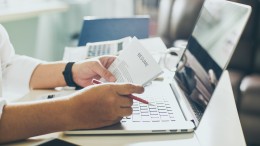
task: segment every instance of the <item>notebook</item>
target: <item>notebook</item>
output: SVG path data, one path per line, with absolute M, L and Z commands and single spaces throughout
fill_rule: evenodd
M 111 126 L 95 129 L 85 129 L 66 131 L 63 133 L 72 135 L 83 134 L 125 134 L 148 133 L 168 133 L 191 132 L 197 128 L 209 103 L 214 92 L 217 87 L 222 74 L 230 60 L 250 15 L 251 11 L 251 7 L 242 4 L 221 0 L 206 0 L 204 3 L 193 31 L 188 41 L 188 44 L 186 48 L 179 57 L 176 68 L 176 72 L 172 72 L 171 74 L 173 78 L 169 83 L 163 82 L 155 81 L 150 85 L 145 88 L 145 92 L 138 96 L 149 101 L 152 105 L 148 105 L 134 101 L 133 107 L 133 114 L 128 117 L 124 117 L 121 122 Z

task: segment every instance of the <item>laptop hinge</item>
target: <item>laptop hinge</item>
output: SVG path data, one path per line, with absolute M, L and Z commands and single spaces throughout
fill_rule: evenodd
M 190 121 L 194 124 L 195 128 L 194 129 L 198 128 L 197 127 L 197 125 L 195 121 L 193 120 Z

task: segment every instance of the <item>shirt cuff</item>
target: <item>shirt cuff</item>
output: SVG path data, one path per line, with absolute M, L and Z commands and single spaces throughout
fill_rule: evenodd
M 6 101 L 2 99 L 0 99 L 0 120 L 2 115 L 3 109 L 3 108 L 6 104 Z
M 43 61 L 33 58 L 25 56 L 23 56 L 15 55 L 10 62 L 8 62 L 7 66 L 3 71 L 3 91 L 5 92 L 9 92 L 19 94 L 22 96 L 27 93 L 28 93 L 30 89 L 29 85 L 32 74 L 37 66 L 39 64 L 43 62 Z

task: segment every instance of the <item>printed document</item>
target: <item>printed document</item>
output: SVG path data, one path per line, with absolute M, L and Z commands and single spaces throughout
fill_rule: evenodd
M 128 44 L 119 54 L 119 55 L 116 59 L 111 65 L 108 69 L 113 74 L 114 74 L 117 80 L 116 82 L 128 82 L 138 84 L 145 85 L 150 82 L 157 77 L 163 72 L 159 65 L 158 64 L 152 56 L 142 45 L 137 38 L 134 37 Z
M 103 55 L 118 55 L 119 52 L 130 42 L 131 38 L 132 37 L 128 37 L 117 40 L 107 41 L 99 42 L 87 43 L 86 46 L 72 47 L 66 47 L 64 51 L 63 60 L 68 61 L 78 61 L 83 60 L 89 58 L 95 57 Z

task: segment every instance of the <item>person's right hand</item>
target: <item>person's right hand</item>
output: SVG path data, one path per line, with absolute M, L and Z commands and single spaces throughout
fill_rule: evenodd
M 141 93 L 145 90 L 143 87 L 138 85 L 128 84 L 105 83 L 102 84 L 90 86 L 79 91 L 72 95 L 69 99 L 69 107 L 68 111 L 70 111 L 72 123 L 69 124 L 74 126 L 69 128 L 70 130 L 75 129 L 91 129 L 95 128 L 102 127 L 114 124 L 120 121 L 124 116 L 128 116 L 132 114 L 132 108 L 133 100 L 126 96 L 133 93 Z

